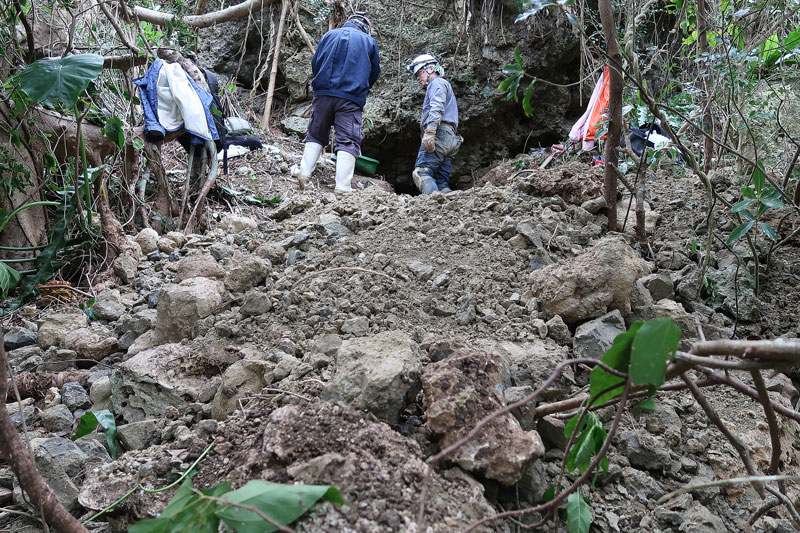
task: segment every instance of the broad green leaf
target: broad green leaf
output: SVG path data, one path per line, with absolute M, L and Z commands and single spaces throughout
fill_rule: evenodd
M 19 75 L 19 82 L 20 88 L 32 101 L 55 107 L 59 102 L 70 109 L 76 105 L 79 96 L 102 71 L 103 57 L 96 54 L 79 54 L 61 58 L 46 58 L 38 60 L 26 67 Z
M 508 64 L 503 68 L 502 72 L 505 74 L 509 74 L 520 75 L 523 73 L 523 69 L 521 69 L 518 65 L 514 64 Z
M 751 187 L 747 186 L 749 187 L 744 187 L 741 189 L 741 193 L 744 198 L 756 199 L 756 195 L 755 192 Z
M 567 520 L 569 533 L 588 533 L 592 522 L 592 517 L 590 507 L 579 492 L 574 492 L 568 496 L 567 503 Z
M 680 337 L 680 330 L 673 320 L 669 318 L 657 318 L 645 322 L 637 332 L 632 343 L 631 349 L 629 373 L 634 385 L 649 385 L 657 387 L 664 383 L 666 366 L 670 355 L 677 350 Z
M 746 210 L 739 213 L 741 217 L 745 220 L 747 220 L 751 221 L 755 220 L 755 217 L 751 211 L 747 210 Z
M 514 81 L 514 80 L 518 78 L 518 75 L 514 75 L 507 78 L 498 86 L 498 90 L 503 91 L 507 91 Z
M 643 323 L 637 322 L 632 324 L 628 331 L 617 336 L 614 340 L 612 345 L 601 358 L 602 362 L 614 369 L 627 373 L 630 362 L 630 350 L 635 335 Z M 609 373 L 597 365 L 590 374 L 590 396 L 594 397 L 599 394 L 604 393 L 595 399 L 593 405 L 601 405 L 621 393 L 625 379 Z M 611 391 L 602 392 L 615 385 L 619 385 Z
M 517 45 L 514 52 L 515 54 L 515 61 L 521 71 L 524 70 L 522 57 L 520 52 L 519 45 Z
M 754 187 L 756 192 L 760 192 L 763 188 L 766 178 L 764 173 L 762 169 L 756 166 L 753 171 L 752 178 Z
M 553 500 L 555 496 L 556 489 L 556 485 L 552 485 L 547 488 L 547 489 L 542 496 L 542 501 L 544 502 L 548 502 Z
M 734 229 L 726 241 L 726 244 L 730 244 L 734 242 L 742 237 L 752 228 L 754 224 L 754 220 L 750 220 L 746 222 Z
M 276 522 L 285 525 L 291 524 L 311 508 L 321 497 L 334 503 L 345 504 L 336 487 L 328 486 L 300 485 L 284 485 L 261 480 L 252 480 L 242 487 L 225 495 L 223 500 L 255 507 Z M 226 506 L 217 510 L 217 516 L 238 533 L 255 533 L 276 531 L 274 527 L 267 523 L 256 514 L 244 509 Z
M 4 262 L 0 262 L 0 295 L 5 299 L 9 293 L 15 289 L 18 283 L 21 278 L 21 274 L 15 269 Z
M 582 433 L 574 442 L 568 453 L 565 465 L 569 472 L 577 468 L 582 474 L 589 468 L 592 458 L 601 448 L 607 434 L 600 421 L 594 413 L 588 412 L 584 417 L 578 430 Z M 575 428 L 579 415 L 575 415 L 570 421 L 565 429 L 565 435 L 569 437 Z
M 127 528 L 129 533 L 217 533 L 219 528 L 219 519 L 215 514 L 222 505 L 215 501 L 203 498 L 192 491 L 191 478 L 187 477 L 170 502 L 158 518 L 141 521 Z M 226 482 L 212 488 L 200 492 L 205 495 L 219 498 L 230 491 L 230 482 Z
M 80 419 L 78 427 L 75 433 L 72 437 L 73 441 L 94 431 L 99 425 L 104 429 L 107 442 L 112 459 L 116 459 L 116 437 L 117 429 L 114 415 L 108 410 L 102 410 L 98 411 L 87 411 Z
M 773 209 L 777 209 L 783 207 L 784 203 L 780 197 L 777 198 L 769 196 L 761 197 L 761 203 L 768 208 Z
M 755 199 L 746 199 L 739 202 L 732 206 L 730 210 L 733 213 L 737 213 L 745 210 L 757 202 Z
M 768 238 L 774 242 L 777 242 L 777 229 L 768 224 L 763 222 L 759 222 L 758 225 L 761 230 Z

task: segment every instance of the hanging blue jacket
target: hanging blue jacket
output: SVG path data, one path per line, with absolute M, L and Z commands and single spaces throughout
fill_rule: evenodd
M 165 136 L 167 130 L 159 119 L 159 100 L 158 81 L 160 72 L 164 62 L 160 59 L 156 59 L 143 77 L 132 80 L 140 89 L 139 93 L 144 117 L 144 136 L 147 141 L 155 143 L 161 142 Z M 209 92 L 197 85 L 191 77 L 187 76 L 188 82 L 197 94 L 203 106 L 203 111 L 210 136 L 203 135 L 199 132 L 190 131 L 185 132 L 190 136 L 190 143 L 202 145 L 206 139 L 215 141 L 220 138 L 211 112 L 212 96 Z M 174 131 L 182 127 L 169 130 Z
M 377 80 L 380 70 L 379 54 L 376 39 L 358 29 L 353 23 L 345 23 L 342 27 L 327 32 L 320 41 L 316 52 L 312 58 L 312 71 L 314 75 L 312 86 L 315 95 L 324 95 L 345 98 L 363 107 L 369 90 Z

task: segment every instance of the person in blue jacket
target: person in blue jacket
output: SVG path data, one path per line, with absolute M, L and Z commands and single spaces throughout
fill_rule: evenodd
M 312 59 L 312 70 L 314 77 L 311 84 L 314 93 L 311 116 L 306 137 L 303 157 L 297 175 L 300 187 L 304 188 L 323 149 L 328 142 L 331 124 L 335 127 L 336 154 L 337 158 L 335 193 L 346 193 L 352 191 L 351 185 L 356 159 L 360 154 L 362 136 L 362 112 L 370 89 L 377 79 L 380 71 L 379 54 L 376 40 L 371 36 L 371 23 L 364 12 L 355 12 L 343 25 L 324 34 Z
M 406 67 L 415 79 L 426 92 L 420 122 L 422 140 L 412 177 L 416 186 L 422 194 L 428 195 L 438 191 L 446 194 L 453 191 L 448 187 L 452 161 L 464 140 L 458 135 L 458 110 L 455 96 L 451 84 L 443 78 L 444 70 L 438 58 L 426 53 L 416 57 Z

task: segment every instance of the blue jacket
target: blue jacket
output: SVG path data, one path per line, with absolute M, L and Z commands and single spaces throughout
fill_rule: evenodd
M 324 95 L 344 98 L 354 102 L 363 108 L 368 92 L 377 79 L 380 71 L 379 53 L 376 40 L 360 30 L 353 23 L 345 23 L 342 27 L 327 32 L 320 41 L 316 52 L 312 58 L 312 71 L 314 75 L 312 86 L 315 95 Z
M 158 109 L 159 94 L 157 84 L 160 71 L 164 63 L 161 59 L 156 59 L 143 77 L 132 80 L 140 89 L 139 93 L 144 116 L 144 138 L 150 142 L 159 143 L 165 138 L 166 128 L 159 122 Z M 187 131 L 191 138 L 191 143 L 202 145 L 205 140 L 219 140 L 219 135 L 211 111 L 212 95 L 204 89 L 197 85 L 191 77 L 187 76 L 188 81 L 199 97 L 203 105 L 206 121 L 211 135 L 211 139 L 192 131 Z

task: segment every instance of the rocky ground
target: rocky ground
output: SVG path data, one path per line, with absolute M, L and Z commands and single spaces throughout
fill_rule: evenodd
M 78 381 L 34 390 L 33 397 L 7 404 L 30 441 L 39 468 L 66 507 L 85 518 L 120 498 L 141 479 L 148 488 L 165 485 L 215 443 L 198 465 L 194 485 L 203 488 L 230 479 L 236 488 L 251 479 L 338 486 L 348 505 L 322 504 L 295 527 L 301 531 L 461 531 L 494 512 L 536 505 L 559 474 L 566 445 L 564 415 L 536 416 L 535 404 L 493 422 L 478 438 L 433 471 L 424 460 L 458 438 L 485 415 L 532 392 L 562 362 L 573 357 L 598 357 L 632 321 L 668 315 L 680 325 L 685 345 L 696 336 L 698 322 L 708 338 L 797 336 L 798 316 L 785 310 L 796 308 L 797 247 L 776 251 L 760 304 L 743 274 L 735 281 L 737 247 L 717 253 L 704 282 L 698 266 L 703 252 L 690 241 L 703 233 L 703 190 L 673 167 L 651 173 L 647 226 L 653 242 L 643 251 L 632 240 L 633 212 L 623 233 L 609 235 L 601 197 L 602 169 L 579 161 L 556 161 L 550 169 L 516 175 L 511 162 L 485 173 L 481 187 L 425 197 L 393 194 L 388 186 L 370 186 L 342 199 L 330 194 L 333 166 L 322 164 L 309 191 L 297 190 L 287 171 L 300 155 L 289 142 L 234 161 L 228 185 L 266 197 L 279 194 L 283 201 L 271 207 L 253 207 L 222 196 L 209 209 L 209 232 L 190 235 L 145 230 L 132 238 L 142 250 L 140 259 L 122 255 L 113 265 L 118 281 L 97 293 L 92 320 L 74 303 L 30 306 L 8 323 L 5 345 L 14 372 L 81 370 Z M 764 502 L 749 485 L 697 489 L 660 506 L 657 498 L 687 484 L 738 476 L 744 470 L 736 454 L 688 393 L 660 394 L 658 411 L 626 414 L 609 457 L 610 467 L 588 490 L 596 531 L 786 532 L 795 530 L 782 507 L 769 512 L 749 527 L 748 520 Z M 755 467 L 765 471 L 770 459 L 768 427 L 757 403 L 730 391 L 706 389 L 724 421 L 753 448 Z M 158 515 L 174 491 L 157 494 L 136 493 L 92 526 L 97 530 L 123 531 L 131 522 Z M 39 531 L 37 523 L 10 511 L 27 509 L 8 467 L 0 464 L 0 530 Z M 121 456 L 112 462 L 102 433 L 69 440 L 83 412 L 109 408 L 116 415 Z M 586 367 L 565 372 L 540 399 L 539 406 L 579 394 L 589 381 Z M 783 420 L 783 471 L 798 473 L 798 424 Z M 791 408 L 799 397 L 791 378 L 777 373 L 766 382 L 774 399 Z M 497 521 L 478 527 L 479 531 L 515 531 L 513 521 Z M 425 529 L 416 519 L 427 476 Z M 615 413 L 609 408 L 598 413 L 606 427 Z M 628 203 L 620 200 L 621 220 Z

